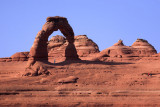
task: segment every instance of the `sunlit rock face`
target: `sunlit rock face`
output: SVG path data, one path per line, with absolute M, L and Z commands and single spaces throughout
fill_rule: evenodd
M 90 39 L 85 35 L 77 35 L 79 36 L 75 36 L 74 39 L 74 44 L 77 51 L 77 53 L 79 57 L 83 57 L 87 56 L 92 53 L 98 53 L 99 51 L 98 45 Z M 49 40 L 48 45 L 48 56 L 51 57 L 64 57 L 65 53 L 65 50 L 68 44 L 68 42 L 65 37 L 58 35 L 56 36 L 54 36 Z
M 28 62 L 25 71 L 24 76 L 36 76 L 44 74 L 48 75 L 49 73 L 48 68 L 49 64 L 48 59 L 48 39 L 51 34 L 59 29 L 61 32 L 66 38 L 68 42 L 68 44 L 65 50 L 65 56 L 66 60 L 79 60 L 79 58 L 77 54 L 77 52 L 73 43 L 74 43 L 74 33 L 72 28 L 69 24 L 67 20 L 67 18 L 58 16 L 54 16 L 56 17 L 47 17 L 46 22 L 43 26 L 41 30 L 40 30 L 35 38 L 34 42 L 30 50 Z
M 68 43 L 67 47 L 71 47 L 72 46 L 72 49 L 69 48 L 65 48 L 68 50 L 65 50 L 65 56 L 67 60 L 70 59 L 78 59 L 78 56 L 76 50 L 74 49 L 73 48 L 75 48 L 73 42 L 74 44 L 74 33 L 72 28 L 69 24 L 67 20 L 67 18 L 63 17 L 56 16 L 54 17 L 49 17 L 46 19 L 46 23 L 43 25 L 42 30 L 39 31 L 30 50 L 29 56 L 30 55 L 29 59 L 38 60 L 48 60 L 48 39 L 49 37 L 53 32 L 58 30 L 58 28 L 61 32 L 66 38 L 68 42 Z M 72 51 L 72 57 L 69 52 Z
M 160 52 L 158 55 L 154 47 L 146 40 L 142 39 L 137 39 L 132 45 L 132 46 L 125 46 L 122 40 L 120 40 L 112 46 L 108 48 L 107 48 L 100 52 L 97 44 L 90 39 L 85 35 L 77 35 L 79 36 L 74 36 L 74 45 L 76 49 L 77 53 L 79 57 L 88 57 L 86 56 L 93 57 L 119 57 L 117 58 L 126 57 L 143 57 L 156 56 L 160 56 Z M 60 58 L 65 58 L 65 53 L 67 46 L 70 51 L 69 50 L 68 54 L 72 55 L 72 53 L 71 48 L 73 47 L 68 45 L 69 43 L 67 39 L 63 36 L 57 35 L 55 36 L 53 36 L 47 43 L 47 48 L 48 58 L 49 56 L 52 60 L 53 58 L 51 57 Z M 14 54 L 9 58 L 4 58 L 0 60 L 1 62 L 20 61 L 24 61 L 28 60 L 29 56 L 29 52 L 18 52 Z
M 146 57 L 151 56 L 155 54 L 157 54 L 157 52 L 154 47 L 150 44 L 149 44 L 147 40 L 142 39 L 138 39 L 131 45 L 133 46 L 125 46 L 122 40 L 120 40 L 112 46 L 104 50 L 99 53 L 99 56 L 104 57 L 102 56 L 115 57 Z
M 65 50 L 68 44 L 68 43 L 65 37 L 58 35 L 54 36 L 48 41 L 48 56 L 51 57 L 65 57 Z
M 12 61 L 27 61 L 29 56 L 29 52 L 18 52 L 14 54 L 11 56 Z
M 48 57 L 50 58 L 54 57 L 58 58 L 65 57 L 65 52 L 67 47 L 69 48 L 73 48 L 68 46 L 69 42 L 68 41 L 64 36 L 57 35 L 55 36 L 54 36 L 47 42 L 48 46 L 47 44 L 47 49 Z M 98 45 L 90 39 L 85 35 L 79 35 L 74 37 L 74 44 L 77 51 L 78 56 L 81 57 L 85 57 L 91 54 L 98 53 L 100 52 L 99 49 Z M 27 58 L 32 57 L 29 54 L 29 52 L 18 52 L 14 54 L 11 57 L 12 61 L 25 61 L 29 59 Z M 69 52 L 71 52 L 70 55 L 72 55 L 72 51 Z M 33 55 L 33 52 L 30 53 Z M 42 51 L 41 53 L 43 53 Z M 43 60 L 43 57 L 42 58 Z
M 132 45 L 131 47 L 133 48 L 133 54 L 136 56 L 150 56 L 156 54 L 157 54 L 157 52 L 153 46 L 149 43 L 148 42 L 147 40 L 141 39 L 137 39 Z
M 79 36 L 75 36 L 74 40 L 75 38 L 75 42 L 74 42 L 77 52 L 80 57 L 84 57 L 90 55 L 88 54 L 97 53 L 99 52 L 99 48 L 97 44 L 90 39 L 85 35 L 77 35 Z
M 105 53 L 110 57 L 121 57 L 124 56 L 122 57 L 126 56 L 125 57 L 132 54 L 133 52 L 132 53 L 132 48 L 128 46 L 125 46 L 122 40 L 120 40 L 112 46 L 102 51 L 101 53 Z

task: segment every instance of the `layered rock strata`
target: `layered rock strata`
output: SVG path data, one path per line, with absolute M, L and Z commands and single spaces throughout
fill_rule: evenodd
M 79 36 L 75 36 L 75 42 L 74 43 L 77 50 L 77 52 L 80 57 L 85 57 L 89 55 L 89 54 L 96 53 L 100 52 L 99 49 L 98 45 L 90 39 L 85 35 L 77 35 Z
M 157 54 L 157 52 L 154 47 L 150 44 L 149 44 L 147 40 L 142 39 L 138 39 L 131 45 L 133 46 L 126 46 L 124 45 L 122 40 L 120 40 L 112 46 L 100 52 L 97 56 L 98 57 L 120 57 L 118 58 L 125 57 L 147 57 L 151 56 L 155 54 Z
M 27 61 L 29 57 L 29 52 L 18 52 L 14 54 L 11 56 L 12 61 Z
M 99 49 L 96 43 L 95 43 L 85 35 L 77 35 L 79 36 L 75 36 L 74 39 L 75 42 L 74 43 L 75 47 L 77 51 L 78 56 L 81 57 L 85 57 L 92 53 L 98 53 L 99 51 Z M 67 40 L 62 36 L 56 35 L 58 36 L 53 36 L 49 42 L 48 43 L 48 53 L 49 57 L 64 57 L 65 53 L 65 49 L 67 48 L 68 42 L 69 41 L 65 41 Z
M 133 52 L 134 56 L 151 56 L 155 54 L 157 54 L 157 52 L 153 46 L 149 43 L 148 42 L 147 40 L 141 39 L 137 39 L 132 45 L 131 47 L 133 48 Z

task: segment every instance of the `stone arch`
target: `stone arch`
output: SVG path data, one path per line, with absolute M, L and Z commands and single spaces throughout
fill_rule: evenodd
M 49 17 L 45 20 L 48 21 L 43 25 L 42 30 L 39 31 L 30 50 L 30 58 L 34 59 L 35 60 L 48 60 L 47 44 L 49 36 L 55 31 L 57 31 L 59 29 L 64 36 L 65 36 L 69 43 L 68 47 L 67 47 L 65 55 L 67 60 L 72 59 L 79 59 L 77 53 L 75 49 L 72 48 L 74 48 L 74 44 L 72 47 L 72 45 L 74 41 L 74 34 L 73 30 L 69 24 L 66 18 L 57 16 L 55 17 Z M 72 52 L 71 56 L 70 54 Z M 68 51 L 72 51 L 70 52 Z
M 42 29 L 38 33 L 30 50 L 29 57 L 29 58 L 26 69 L 29 72 L 24 74 L 27 75 L 31 75 L 33 76 L 43 74 L 48 74 L 47 68 L 43 62 L 44 61 L 48 61 L 48 57 L 47 44 L 49 36 L 55 31 L 57 31 L 59 29 L 64 36 L 65 36 L 69 43 L 65 51 L 65 54 L 66 60 L 79 60 L 76 49 L 73 43 L 74 43 L 74 33 L 72 28 L 69 24 L 67 20 L 67 18 L 63 17 L 56 16 L 54 17 L 47 17 L 46 22 L 43 26 Z

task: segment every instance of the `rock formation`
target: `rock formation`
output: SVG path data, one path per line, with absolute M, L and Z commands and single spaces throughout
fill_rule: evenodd
M 68 44 L 68 43 L 65 37 L 59 35 L 55 35 L 57 36 L 54 36 L 49 40 L 48 45 L 48 56 L 51 57 L 65 57 L 65 50 Z
M 11 57 L 7 57 L 3 58 L 0 58 L 0 62 L 11 62 L 12 61 Z
M 14 54 L 11 56 L 12 61 L 27 61 L 29 56 L 29 52 L 18 52 Z
M 86 57 L 91 54 L 98 53 L 100 52 L 99 49 L 98 45 L 90 39 L 85 35 L 79 35 L 74 37 L 74 44 L 77 51 L 78 56 L 81 57 Z M 52 57 L 59 58 L 63 58 L 61 57 L 65 58 L 65 51 L 69 43 L 65 37 L 58 35 L 54 36 L 47 42 L 48 46 L 47 44 L 48 57 L 52 59 L 54 58 Z M 9 58 L 6 58 L 0 59 L 0 62 L 13 61 L 27 61 L 29 59 L 29 55 L 31 59 L 32 58 L 29 53 L 30 52 L 18 52 L 14 54 Z M 43 59 L 41 58 L 40 58 L 41 60 Z
M 0 58 L 0 62 L 5 62 L 18 61 L 27 61 L 29 57 L 29 52 L 18 52 L 14 54 L 10 57 L 2 58 Z
M 154 57 L 160 57 L 160 53 L 156 53 L 158 54 L 151 55 Z
M 124 46 L 123 42 L 120 38 L 120 40 L 117 40 L 119 41 L 112 46 Z
M 48 38 L 53 32 L 58 30 L 59 29 L 66 38 L 68 42 L 67 49 L 66 47 L 65 54 L 66 60 L 77 60 L 79 59 L 77 53 L 77 52 L 74 45 L 74 34 L 73 30 L 69 24 L 66 18 L 65 17 L 61 17 L 58 16 L 54 17 L 49 17 L 45 20 L 48 21 L 43 25 L 42 30 L 38 32 L 38 33 L 30 50 L 28 63 L 25 71 L 28 72 L 24 74 L 25 76 L 28 75 L 35 76 L 43 74 L 49 74 L 47 70 L 47 66 L 44 65 L 49 61 L 48 60 L 48 49 L 47 51 Z M 45 61 L 46 63 L 44 63 Z
M 52 62 L 54 58 L 60 60 L 64 60 L 66 56 L 66 60 L 77 59 L 78 59 L 78 55 L 82 60 L 88 60 L 97 61 L 102 58 L 102 59 L 105 57 L 119 57 L 117 58 L 126 57 L 147 57 L 151 56 L 156 57 L 160 56 L 152 45 L 147 42 L 149 41 L 142 39 L 138 39 L 131 45 L 133 46 L 125 46 L 122 40 L 120 40 L 112 46 L 100 52 L 99 53 L 99 49 L 96 43 L 95 43 L 85 35 L 82 35 L 74 36 L 74 42 L 72 47 L 72 45 L 70 46 L 68 41 L 65 37 L 58 35 L 57 36 L 53 36 L 47 43 L 47 49 L 43 48 L 48 51 L 45 54 L 41 52 L 37 53 L 38 55 L 35 57 L 31 55 L 37 54 L 35 53 L 38 52 L 34 50 L 34 46 L 35 48 L 37 43 L 36 44 L 37 39 L 35 39 L 35 42 L 33 46 L 29 55 L 27 54 L 30 52 L 20 52 L 16 53 L 10 57 L 8 58 L 0 58 L 0 62 L 20 61 L 25 61 L 29 59 L 36 59 L 39 57 L 40 60 L 51 58 Z M 40 54 L 41 55 L 41 53 L 42 53 L 45 55 L 42 55 L 44 57 L 38 56 Z M 76 53 L 77 50 L 77 54 L 73 54 L 73 56 L 72 57 L 72 52 Z M 39 51 L 45 51 L 43 49 Z M 32 61 L 34 60 L 29 60 Z
M 77 51 L 77 53 L 79 57 L 83 57 L 87 56 L 92 53 L 98 53 L 99 51 L 99 49 L 96 43 L 95 43 L 85 35 L 77 35 L 79 36 L 75 36 L 74 39 L 75 42 L 74 43 L 75 47 Z M 49 57 L 64 57 L 65 53 L 65 49 L 67 48 L 68 43 L 64 37 L 62 36 L 56 35 L 58 36 L 53 36 L 49 42 L 48 43 L 48 53 Z
M 99 48 L 97 44 L 90 39 L 85 35 L 77 35 L 79 36 L 75 36 L 75 42 L 74 42 L 77 52 L 80 57 L 85 57 L 89 55 L 90 54 L 94 53 L 98 53 L 99 52 Z
M 151 56 L 155 54 L 157 54 L 157 52 L 154 47 L 150 44 L 149 44 L 147 40 L 141 39 L 137 39 L 132 45 L 131 47 L 133 48 L 133 52 L 134 56 Z
M 125 57 L 146 57 L 151 56 L 157 53 L 157 52 L 154 47 L 150 44 L 149 44 L 147 40 L 142 39 L 138 39 L 131 45 L 133 46 L 126 46 L 124 45 L 122 40 L 120 40 L 112 46 L 102 51 L 96 56 L 97 58 L 106 57 L 120 57 L 118 58 Z
M 107 56 L 110 57 L 121 57 L 125 55 L 131 54 L 132 53 L 131 49 L 132 48 L 124 45 L 122 40 L 120 40 L 112 46 L 100 52 L 99 57 Z

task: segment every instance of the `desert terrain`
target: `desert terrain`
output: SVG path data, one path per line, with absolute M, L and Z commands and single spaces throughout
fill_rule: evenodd
M 160 65 L 160 57 L 149 57 L 145 58 L 134 58 L 130 59 L 122 58 L 116 58 L 117 62 L 108 58 L 106 61 L 70 61 L 58 62 L 52 65 L 54 67 L 50 69 L 51 75 L 47 76 L 27 77 L 21 75 L 25 68 L 27 61 L 11 62 L 1 62 L 0 65 L 0 107 L 7 106 L 9 107 L 14 106 L 16 107 L 21 106 L 155 106 L 153 107 L 160 106 L 160 84 Z M 58 83 L 59 79 L 70 77 L 70 76 L 74 76 L 78 77 L 77 82 L 73 83 Z M 148 76 L 148 73 L 154 74 L 152 76 Z
M 131 46 L 124 45 L 123 40 L 120 40 L 112 46 L 101 51 L 99 49 L 97 44 L 85 35 L 81 35 L 75 36 L 73 31 L 66 18 L 57 16 L 55 17 L 48 17 L 41 31 L 39 31 L 29 52 L 18 52 L 9 57 L 4 58 L 0 58 L 0 107 L 71 107 L 112 107 L 145 106 L 160 107 L 160 56 L 152 45 L 146 40 L 138 38 Z M 65 37 L 58 35 L 52 37 L 48 42 L 48 37 L 55 31 L 59 29 Z

